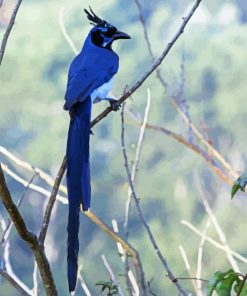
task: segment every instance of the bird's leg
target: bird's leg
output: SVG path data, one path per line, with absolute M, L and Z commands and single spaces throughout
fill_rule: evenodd
M 110 104 L 111 108 L 112 106 L 113 111 L 118 111 L 120 109 L 121 105 L 119 105 L 118 100 L 112 98 L 108 98 L 105 100 L 108 100 Z

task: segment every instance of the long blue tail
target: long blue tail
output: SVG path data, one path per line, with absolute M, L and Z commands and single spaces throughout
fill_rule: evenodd
M 71 117 L 70 125 L 68 134 L 67 149 L 66 155 L 67 159 L 67 184 L 68 190 L 69 210 L 68 225 L 67 229 L 68 233 L 67 250 L 68 274 L 69 291 L 72 292 L 75 290 L 77 278 L 79 242 L 78 236 L 79 228 L 79 221 L 80 203 L 84 211 L 88 210 L 90 206 L 91 193 L 90 178 L 89 148 L 90 130 L 91 108 L 91 101 L 90 97 L 81 103 L 77 103 L 70 111 Z

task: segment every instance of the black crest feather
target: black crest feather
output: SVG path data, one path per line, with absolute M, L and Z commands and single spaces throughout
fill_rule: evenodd
M 104 27 L 107 22 L 104 20 L 103 20 L 96 15 L 93 11 L 89 5 L 90 12 L 86 9 L 84 9 L 85 14 L 86 12 L 87 17 L 90 22 L 90 24 L 99 26 L 103 26 Z

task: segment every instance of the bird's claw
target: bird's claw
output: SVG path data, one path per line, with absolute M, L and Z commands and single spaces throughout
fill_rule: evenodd
M 118 100 L 112 99 L 110 99 L 109 102 L 113 111 L 118 111 L 119 110 L 121 106 L 118 102 Z

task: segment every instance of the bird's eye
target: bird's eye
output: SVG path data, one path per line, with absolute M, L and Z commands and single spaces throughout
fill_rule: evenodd
M 103 34 L 107 37 L 112 37 L 115 33 L 116 35 L 117 29 L 115 27 L 111 26 L 112 27 L 108 27 L 106 32 Z

